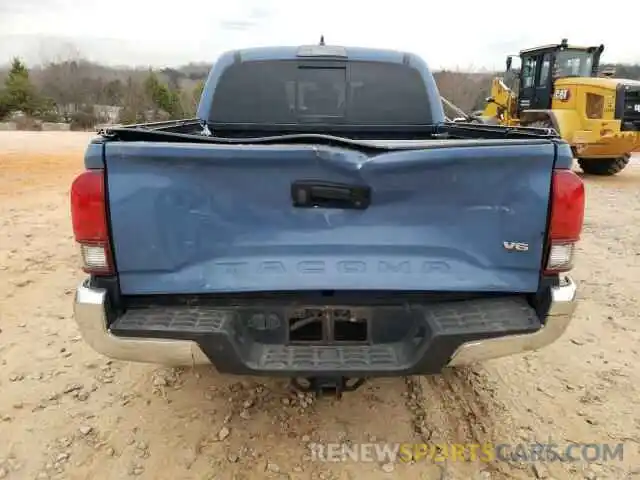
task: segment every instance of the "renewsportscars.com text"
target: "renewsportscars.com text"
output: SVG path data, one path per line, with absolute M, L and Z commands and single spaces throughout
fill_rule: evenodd
M 489 463 L 495 461 L 532 463 L 539 462 L 598 462 L 621 461 L 624 457 L 624 444 L 586 443 L 572 443 L 563 445 L 548 443 L 492 444 L 494 443 L 474 444 L 379 443 L 344 444 L 340 443 L 310 443 L 309 447 L 312 460 L 324 462 L 344 462 L 348 461 L 361 462 L 415 462 L 428 460 L 433 462 L 456 461 L 477 461 Z

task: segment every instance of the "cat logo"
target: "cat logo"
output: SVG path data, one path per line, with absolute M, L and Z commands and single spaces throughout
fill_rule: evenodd
M 529 247 L 529 243 L 515 242 L 505 242 L 507 241 L 503 242 L 503 246 L 507 251 L 511 251 L 522 252 L 528 251 Z
M 571 97 L 571 92 L 569 89 L 565 88 L 561 88 L 554 91 L 553 95 L 553 99 L 554 99 L 565 102 L 569 100 Z

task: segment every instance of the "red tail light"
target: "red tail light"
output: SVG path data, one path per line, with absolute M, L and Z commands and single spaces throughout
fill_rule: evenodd
M 107 226 L 104 172 L 99 170 L 88 170 L 77 176 L 72 185 L 70 197 L 71 203 L 71 213 L 74 236 L 80 247 L 83 264 L 83 270 L 88 273 L 96 275 L 109 275 L 113 273 L 113 266 Z
M 549 248 L 545 273 L 555 273 L 569 271 L 573 266 L 573 257 L 575 245 L 579 240 L 584 221 L 585 201 L 585 193 L 583 181 L 571 170 L 562 170 L 558 169 L 553 172 L 551 203 L 551 218 L 549 232 Z

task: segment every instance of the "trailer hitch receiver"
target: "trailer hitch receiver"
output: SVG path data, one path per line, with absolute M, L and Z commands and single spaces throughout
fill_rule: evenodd
M 337 400 L 341 398 L 343 393 L 354 391 L 364 384 L 365 378 L 351 378 L 340 376 L 319 376 L 315 377 L 310 377 L 301 379 L 295 378 L 290 381 L 296 390 L 303 392 L 314 392 L 318 398 L 326 393 L 330 393 L 336 396 Z

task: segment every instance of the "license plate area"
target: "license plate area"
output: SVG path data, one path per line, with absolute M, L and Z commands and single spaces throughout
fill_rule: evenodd
M 327 306 L 308 306 L 292 309 L 287 316 L 287 343 L 292 345 L 309 344 L 320 345 L 343 344 L 370 344 L 372 312 L 370 308 L 359 307 Z

